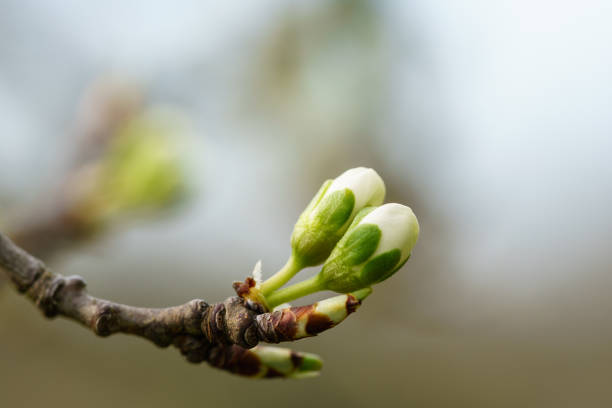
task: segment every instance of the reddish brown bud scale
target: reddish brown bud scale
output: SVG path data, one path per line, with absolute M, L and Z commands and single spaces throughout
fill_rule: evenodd
M 361 301 L 351 294 L 333 297 L 311 305 L 288 308 L 269 313 L 256 316 L 259 336 L 263 341 L 273 343 L 295 340 L 301 338 L 314 336 L 321 332 L 331 328 L 338 324 L 359 307 Z

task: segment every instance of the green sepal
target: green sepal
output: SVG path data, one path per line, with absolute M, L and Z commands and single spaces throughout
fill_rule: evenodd
M 322 185 L 318 191 L 310 202 L 306 208 L 299 217 L 298 221 L 311 212 L 316 206 L 320 202 L 328 188 L 329 188 L 333 181 L 332 179 L 327 179 Z
M 334 192 L 325 197 L 317 206 L 318 210 L 314 218 L 315 222 L 319 223 L 327 229 L 332 231 L 340 229 L 347 221 L 351 214 L 355 204 L 355 198 L 353 192 L 348 189 L 342 189 Z
M 366 261 L 375 251 L 378 245 L 382 233 L 379 227 L 373 224 L 364 224 L 355 229 L 351 232 L 346 234 L 346 238 L 341 240 L 337 246 L 338 256 L 343 258 L 343 262 L 351 266 L 360 264 Z
M 366 261 L 375 251 L 379 243 L 381 236 L 381 232 L 378 226 L 371 224 L 362 224 L 348 231 L 338 244 L 324 265 L 318 276 L 320 282 L 327 289 L 342 293 L 345 293 L 363 288 L 371 284 L 363 281 L 359 270 L 356 266 L 361 264 Z
M 368 261 L 361 270 L 361 279 L 364 284 L 369 285 L 383 281 L 392 275 L 397 270 L 395 267 L 401 259 L 401 251 L 398 249 L 394 249 L 377 256 Z
M 358 274 L 353 273 L 352 268 L 344 263 L 341 258 L 337 257 L 333 258 L 330 257 L 325 263 L 317 276 L 319 282 L 322 288 L 341 293 L 347 293 L 364 287 L 361 283 Z
M 346 224 L 352 213 L 355 203 L 354 193 L 348 189 L 335 191 L 324 198 L 319 198 L 311 208 L 312 202 L 300 217 L 294 228 L 291 241 L 294 256 L 302 267 L 313 266 L 320 264 L 329 256 L 335 245 L 347 229 Z M 323 195 L 328 187 L 324 187 Z

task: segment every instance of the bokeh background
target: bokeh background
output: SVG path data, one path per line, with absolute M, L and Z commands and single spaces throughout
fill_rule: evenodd
M 94 131 L 138 112 L 163 110 L 182 123 L 176 129 L 189 192 L 174 210 L 117 218 L 101 233 L 56 252 L 49 262 L 58 273 L 82 275 L 95 295 L 126 303 L 161 307 L 200 297 L 212 302 L 232 295 L 231 281 L 244 279 L 259 258 L 268 277 L 286 261 L 292 224 L 322 181 L 355 166 L 375 167 L 387 184 L 388 200 L 410 205 L 419 217 L 422 235 L 410 261 L 398 275 L 378 286 L 359 312 L 331 332 L 290 345 L 325 357 L 322 376 L 305 381 L 253 381 L 200 365 L 190 365 L 173 349 L 160 350 L 138 338 L 118 335 L 103 340 L 68 320 L 46 320 L 6 283 L 0 290 L 0 399 L 5 407 L 260 406 L 278 407 L 379 406 L 476 407 L 603 407 L 612 405 L 611 245 L 612 241 L 612 112 L 612 3 L 605 1 L 302 1 L 214 2 L 190 1 L 67 1 L 1 0 L 0 7 L 0 226 L 13 229 L 57 203 L 57 194 Z

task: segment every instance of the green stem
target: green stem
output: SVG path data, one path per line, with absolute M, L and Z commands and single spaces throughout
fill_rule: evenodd
M 293 255 L 292 255 L 287 262 L 281 269 L 268 279 L 262 283 L 261 288 L 263 295 L 266 296 L 282 286 L 286 283 L 298 272 L 303 269 L 301 265 L 296 261 Z
M 318 278 L 318 274 L 306 280 L 295 284 L 294 284 L 284 289 L 279 290 L 266 297 L 267 305 L 272 309 L 279 305 L 302 297 L 325 289 Z

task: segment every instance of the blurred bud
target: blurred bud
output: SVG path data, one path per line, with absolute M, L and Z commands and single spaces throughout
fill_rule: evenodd
M 273 378 L 273 377 L 296 378 L 306 378 L 319 375 L 322 367 L 322 361 L 320 357 L 314 354 L 301 352 L 297 352 L 287 349 L 277 347 L 265 346 L 257 346 L 249 350 L 259 359 L 261 367 L 259 371 L 255 376 Z
M 157 111 L 150 111 L 128 120 L 116 133 L 110 141 L 106 152 L 95 162 L 83 168 L 71 184 L 72 200 L 75 204 L 73 216 L 79 219 L 81 224 L 95 228 L 103 225 L 112 217 L 130 212 L 154 211 L 170 207 L 181 199 L 186 191 L 185 175 L 179 147 L 180 136 L 184 130 L 173 116 Z
M 177 201 L 185 190 L 183 169 L 179 155 L 176 137 L 177 129 L 165 118 L 150 114 L 145 114 L 130 121 L 118 132 L 101 164 L 100 192 L 106 211 L 110 213 L 127 210 L 142 209 L 159 209 L 170 205 Z
M 409 258 L 411 251 L 417 240 L 419 232 L 419 225 L 416 217 L 410 208 L 401 204 L 391 203 L 375 208 L 366 208 L 359 213 L 346 233 L 336 246 L 317 277 L 317 281 L 322 288 L 344 293 L 357 290 L 385 280 L 400 268 Z
M 130 209 L 138 207 L 162 207 L 170 204 L 178 198 L 183 189 L 183 174 L 177 148 L 170 129 L 165 128 L 163 124 L 145 116 L 130 121 L 120 132 L 105 159 L 104 176 L 104 183 L 105 195 L 116 209 Z
M 373 169 L 360 167 L 348 170 L 335 179 L 326 181 L 305 210 L 300 216 L 294 228 L 291 239 L 294 260 L 302 267 L 318 265 L 324 261 L 345 232 L 358 211 L 367 206 L 374 206 L 379 205 L 383 202 L 385 193 L 385 185 L 380 176 Z

